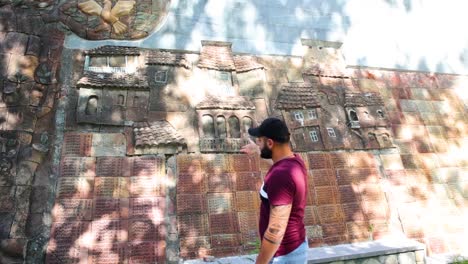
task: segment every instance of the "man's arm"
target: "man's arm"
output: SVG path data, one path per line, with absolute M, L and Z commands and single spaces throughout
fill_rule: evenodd
M 268 227 L 263 237 L 259 254 L 256 261 L 256 264 L 267 264 L 271 260 L 278 249 L 283 238 L 285 233 L 291 211 L 292 205 L 288 203 L 288 205 L 275 206 L 271 206 L 270 211 L 269 222 Z

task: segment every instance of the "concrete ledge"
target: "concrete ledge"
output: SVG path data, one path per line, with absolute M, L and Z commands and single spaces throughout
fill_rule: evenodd
M 396 254 L 408 252 L 421 251 L 425 251 L 425 245 L 405 238 L 399 238 L 397 239 L 385 239 L 373 241 L 325 247 L 315 248 L 310 248 L 308 251 L 308 264 L 324 263 L 376 257 L 380 256 Z M 255 262 L 256 255 L 246 255 L 242 256 L 238 256 L 215 259 L 214 263 L 228 264 L 232 263 L 241 264 L 250 264 Z M 184 262 L 187 264 L 198 264 L 209 263 L 202 260 L 189 260 Z
M 374 241 L 340 245 L 328 247 L 313 248 L 308 250 L 308 264 L 333 262 L 334 261 L 340 261 L 364 258 L 401 253 L 416 251 L 425 250 L 425 245 L 412 240 L 406 239 L 385 239 Z

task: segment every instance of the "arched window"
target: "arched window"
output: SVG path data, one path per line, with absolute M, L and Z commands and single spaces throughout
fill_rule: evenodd
M 381 117 L 381 119 L 385 118 L 384 112 L 381 110 L 377 110 L 377 113 L 380 119 Z
M 350 120 L 353 121 L 358 121 L 358 117 L 357 116 L 356 111 L 352 110 L 349 111 Z
M 213 117 L 209 115 L 203 115 L 202 118 L 202 124 L 203 136 L 207 138 L 214 138 L 215 136 L 215 131 Z
M 124 95 L 120 94 L 118 96 L 118 100 L 117 104 L 120 105 L 124 105 Z
M 218 116 L 216 120 L 217 130 L 218 134 L 218 138 L 226 138 L 227 136 L 226 121 L 224 117 L 222 116 Z
M 88 99 L 85 110 L 85 114 L 88 115 L 96 115 L 98 106 L 98 97 L 96 96 L 90 96 Z
M 232 138 L 239 138 L 241 137 L 240 132 L 240 123 L 238 118 L 234 116 L 230 116 L 228 120 L 229 126 L 229 136 Z
M 245 116 L 247 117 L 243 117 L 242 119 L 243 131 L 244 133 L 248 133 L 248 129 L 252 127 L 253 127 L 253 120 L 249 117 Z

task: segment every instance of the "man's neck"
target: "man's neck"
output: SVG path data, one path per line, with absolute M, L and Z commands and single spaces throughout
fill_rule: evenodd
M 292 150 L 288 148 L 286 149 L 281 149 L 277 151 L 274 152 L 272 156 L 273 163 L 275 163 L 283 159 L 293 157 L 294 155 L 295 154 L 291 151 Z

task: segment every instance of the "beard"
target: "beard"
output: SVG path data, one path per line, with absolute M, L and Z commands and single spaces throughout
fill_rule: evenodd
M 272 159 L 272 150 L 267 147 L 266 144 L 265 144 L 261 150 L 260 155 L 261 158 L 266 159 Z

